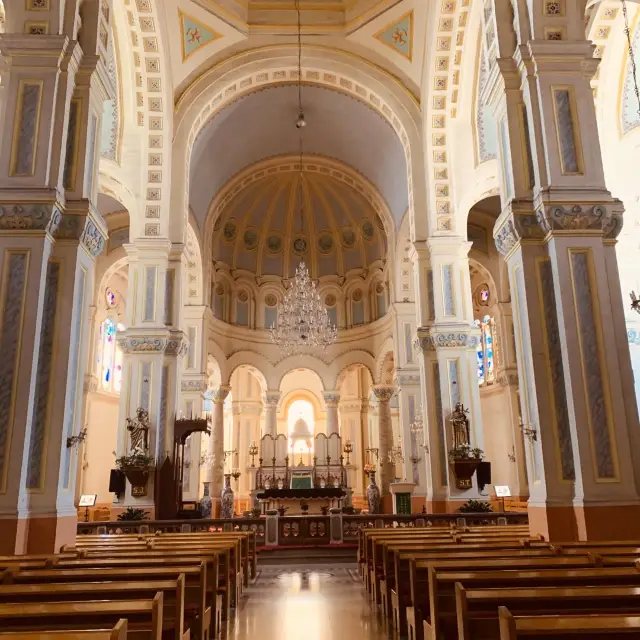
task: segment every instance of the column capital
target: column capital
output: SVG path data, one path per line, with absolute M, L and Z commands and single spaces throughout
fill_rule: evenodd
M 494 228 L 494 238 L 497 249 L 504 257 L 523 241 L 543 242 L 549 234 L 570 232 L 574 235 L 579 234 L 591 235 L 599 231 L 606 240 L 615 240 L 622 228 L 622 203 L 616 199 L 611 198 L 609 202 L 593 205 L 570 204 L 565 201 L 548 201 L 541 192 L 534 201 L 522 200 L 512 200 L 498 219 Z M 584 197 L 584 194 L 576 194 L 575 196 Z
M 127 354 L 142 354 L 163 353 L 169 356 L 183 357 L 187 352 L 189 344 L 188 339 L 182 330 L 159 329 L 155 330 L 151 329 L 129 328 L 124 331 L 117 339 L 118 346 Z
M 214 405 L 222 405 L 226 399 L 231 390 L 231 387 L 227 385 L 221 385 L 216 389 L 211 390 L 211 399 Z
M 340 399 L 340 395 L 339 391 L 333 390 L 323 391 L 323 396 L 325 403 L 327 407 L 337 407 L 339 403 Z
M 480 339 L 479 330 L 473 327 L 463 328 L 455 328 L 447 329 L 443 327 L 419 327 L 414 342 L 414 349 L 424 352 L 430 352 L 445 348 L 461 348 L 476 349 Z
M 397 371 L 395 377 L 396 386 L 401 390 L 408 387 L 420 387 L 421 379 L 419 369 L 414 371 Z
M 264 404 L 268 407 L 276 407 L 280 400 L 281 394 L 280 390 L 266 390 L 263 395 Z
M 372 390 L 378 402 L 383 403 L 388 403 L 396 391 L 396 387 L 392 385 L 372 385 Z

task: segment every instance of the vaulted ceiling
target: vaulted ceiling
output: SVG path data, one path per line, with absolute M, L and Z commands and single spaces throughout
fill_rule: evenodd
M 190 193 L 190 205 L 201 230 L 213 199 L 228 180 L 250 165 L 270 157 L 299 152 L 299 134 L 295 124 L 298 116 L 297 87 L 290 85 L 260 90 L 241 98 L 214 117 L 196 142 L 191 164 Z M 307 85 L 303 89 L 303 102 L 307 125 L 304 131 L 304 154 L 318 155 L 337 160 L 356 170 L 373 183 L 385 200 L 398 226 L 408 206 L 407 171 L 403 148 L 394 130 L 382 117 L 358 100 L 337 91 Z

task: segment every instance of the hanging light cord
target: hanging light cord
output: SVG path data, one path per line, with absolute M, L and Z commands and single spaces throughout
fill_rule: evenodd
M 637 78 L 637 71 L 633 46 L 631 30 L 629 24 L 627 9 L 626 0 L 621 0 L 623 16 L 624 16 L 624 25 L 625 23 L 624 31 L 627 37 L 629 55 L 631 67 L 635 93 L 638 103 L 638 107 L 637 111 L 640 118 L 640 91 Z
M 303 186 L 303 129 L 306 124 L 304 116 L 302 101 L 302 68 L 301 61 L 302 49 L 301 26 L 301 13 L 299 0 L 295 0 L 295 7 L 297 15 L 297 33 L 298 55 L 298 101 L 299 113 L 296 125 L 299 131 L 299 161 L 300 183 L 300 212 L 301 226 L 300 231 L 302 232 L 304 228 L 303 213 L 304 203 Z

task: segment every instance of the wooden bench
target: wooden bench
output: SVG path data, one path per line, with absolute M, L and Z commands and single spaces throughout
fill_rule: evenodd
M 432 566 L 436 571 L 489 570 L 508 570 L 558 568 L 569 568 L 592 567 L 597 565 L 597 559 L 589 555 L 566 558 L 561 556 L 537 557 L 511 557 L 508 550 L 503 557 L 495 558 L 458 559 L 454 556 L 449 559 L 444 559 L 421 561 L 411 561 L 410 578 L 410 599 L 411 605 L 406 607 L 406 620 L 410 639 L 420 640 L 424 628 L 423 621 L 428 619 L 431 608 L 431 595 L 429 581 L 429 570 Z M 438 633 L 436 620 L 432 633 Z M 401 609 L 397 615 L 402 616 Z M 429 620 L 430 625 L 434 622 Z
M 531 616 L 552 614 L 561 615 L 578 615 L 609 614 L 640 615 L 640 587 L 611 586 L 607 587 L 590 586 L 565 588 L 555 587 L 466 590 L 459 582 L 456 586 L 456 616 L 453 620 L 443 619 L 444 624 L 440 627 L 438 633 L 448 637 L 455 638 L 456 627 L 458 640 L 469 640 L 476 637 L 497 637 L 499 633 L 499 623 L 498 606 L 506 606 L 513 615 L 522 615 Z M 432 635 L 429 640 L 435 640 L 436 636 Z
M 217 578 L 212 563 L 202 562 L 198 565 L 147 568 L 142 575 L 139 569 L 121 568 L 99 569 L 94 568 L 45 570 L 5 571 L 2 577 L 2 585 L 38 585 L 68 583 L 128 582 L 133 583 L 142 580 L 175 580 L 182 574 L 185 578 L 185 602 L 190 610 L 202 620 L 202 630 L 200 636 L 206 635 L 207 623 L 209 624 L 210 634 L 213 638 L 219 628 L 220 614 L 216 615 L 216 588 Z
M 46 631 L 42 630 L 36 631 L 10 632 L 0 632 L 0 638 L 4 640 L 125 640 L 127 637 L 127 619 L 120 619 L 112 629 L 107 629 L 71 631 L 70 630 L 60 631 Z
M 185 625 L 185 576 L 181 573 L 176 580 L 143 580 L 132 582 L 100 582 L 5 585 L 0 586 L 0 604 L 5 603 L 19 604 L 24 603 L 73 602 L 89 600 L 151 600 L 158 593 L 163 593 L 163 629 L 175 628 L 175 640 L 183 640 Z M 206 626 L 198 617 L 192 617 L 187 624 L 193 638 L 208 638 L 209 619 Z
M 152 600 L 117 600 L 102 602 L 91 601 L 87 602 L 11 603 L 0 604 L 0 627 L 4 631 L 40 631 L 44 625 L 46 631 L 80 630 L 101 629 L 114 625 L 122 618 L 127 618 L 127 640 L 162 640 L 163 624 L 162 614 L 163 604 L 163 594 L 158 592 Z M 188 630 L 181 640 L 190 640 Z
M 506 607 L 499 607 L 499 618 L 500 640 L 515 640 L 534 637 L 556 638 L 560 640 L 564 640 L 568 637 L 575 637 L 581 640 L 601 640 L 605 636 L 616 638 L 622 637 L 632 639 L 640 639 L 640 616 L 606 615 L 564 616 L 553 615 L 535 616 L 513 616 Z
M 504 589 L 549 586 L 640 586 L 640 571 L 634 566 L 608 569 L 601 568 L 515 570 L 450 571 L 430 569 L 429 574 L 430 607 L 428 618 L 422 623 L 426 638 L 433 636 L 431 629 L 432 622 L 438 629 L 442 628 L 443 618 L 447 616 L 456 618 L 456 601 L 455 590 L 457 582 L 467 589 L 497 588 Z

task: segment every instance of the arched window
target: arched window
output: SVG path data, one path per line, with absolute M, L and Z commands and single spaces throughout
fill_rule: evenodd
M 314 413 L 312 404 L 307 400 L 299 399 L 291 403 L 288 410 L 287 420 L 288 430 L 288 440 L 289 452 L 293 454 L 310 454 L 314 448 Z
M 477 374 L 479 385 L 489 384 L 493 383 L 495 379 L 494 364 L 494 349 L 493 336 L 495 328 L 495 320 L 486 314 L 483 319 L 474 321 L 475 326 L 479 328 L 481 332 L 480 340 L 477 350 Z
M 123 355 L 121 350 L 117 345 L 116 340 L 116 336 L 118 328 L 122 329 L 111 318 L 107 318 L 100 326 L 99 335 L 98 364 L 98 369 L 100 377 L 100 389 L 115 393 L 119 393 L 121 388 L 122 378 L 122 363 Z

